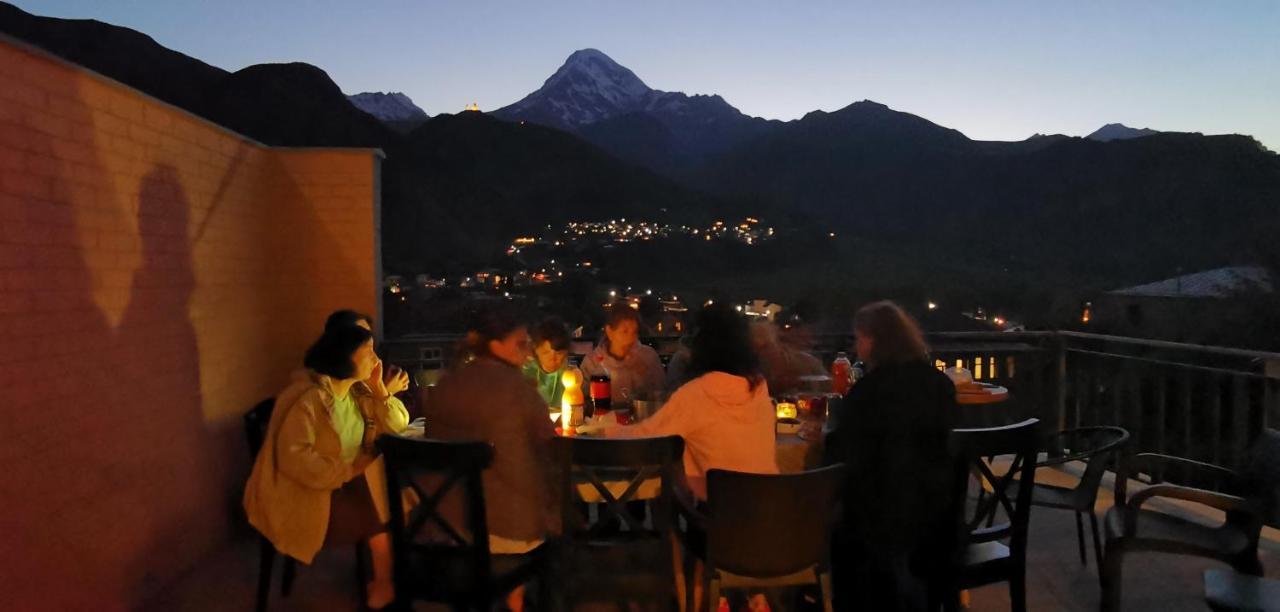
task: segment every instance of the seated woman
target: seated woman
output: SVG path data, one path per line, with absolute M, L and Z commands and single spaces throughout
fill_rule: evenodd
M 551 439 L 556 435 L 544 400 L 521 374 L 520 369 L 529 358 L 531 342 L 527 326 L 510 306 L 498 303 L 478 312 L 470 323 L 467 335 L 474 358 L 446 374 L 432 391 L 424 411 L 433 438 L 448 440 L 487 440 L 495 449 L 494 463 L 482 473 L 491 551 L 500 554 L 525 553 L 539 545 L 558 525 L 557 500 L 553 494 L 555 466 L 551 456 Z
M 604 329 L 605 337 L 583 360 L 582 370 L 585 377 L 603 374 L 611 378 L 611 399 L 615 406 L 629 402 L 635 398 L 646 396 L 652 397 L 660 394 L 663 388 L 665 376 L 659 356 L 654 349 L 639 343 L 640 318 L 638 312 L 621 301 L 612 306 Z
M 401 404 L 392 402 L 383 381 L 382 364 L 373 351 L 372 333 L 358 326 L 340 326 L 326 331 L 307 351 L 304 363 L 310 375 L 294 382 L 277 397 L 262 451 L 258 454 L 242 500 L 250 523 L 282 553 L 309 564 L 324 544 L 349 544 L 368 538 L 373 560 L 373 579 L 368 589 L 368 605 L 374 609 L 389 604 L 393 597 L 389 540 L 382 526 L 386 519 L 372 497 L 365 470 L 375 458 L 373 442 L 380 433 L 403 431 L 409 419 Z M 369 479 L 381 478 L 376 470 L 369 470 Z
M 747 323 L 743 317 L 728 307 L 713 305 L 702 310 L 697 317 L 697 333 L 692 342 L 688 379 L 652 417 L 634 426 L 617 427 L 606 430 L 610 436 L 631 437 L 678 435 L 685 439 L 684 466 L 691 493 L 699 500 L 706 500 L 705 474 L 713 468 L 776 475 L 775 414 L 767 386 L 760 372 L 758 359 L 751 347 Z
M 948 450 L 948 439 L 956 409 L 954 385 L 930 363 L 927 347 L 915 322 L 893 302 L 882 301 L 862 307 L 853 318 L 857 357 L 865 363 L 869 372 L 847 393 L 825 445 L 826 463 L 844 462 L 849 469 L 844 490 L 844 515 L 833 546 L 836 607 L 860 605 L 879 610 L 921 610 L 926 602 L 926 585 L 919 575 L 929 569 L 924 564 L 941 556 L 929 548 L 950 525 L 946 515 L 952 466 Z
M 534 329 L 533 338 L 534 355 L 522 366 L 522 372 L 525 377 L 534 381 L 539 394 L 551 411 L 558 412 L 561 408 L 561 402 L 565 387 L 562 378 L 563 373 L 571 367 L 567 359 L 570 342 L 569 330 L 562 320 L 552 317 L 544 320 Z
M 343 309 L 332 312 L 326 320 L 325 329 L 327 331 L 340 327 L 353 325 L 373 332 L 373 320 L 371 316 L 354 310 Z M 390 396 L 388 400 L 394 406 L 406 408 L 406 414 L 410 412 L 401 400 L 394 395 L 409 389 L 409 374 L 403 370 L 392 366 L 389 371 L 384 367 L 384 377 L 386 390 Z

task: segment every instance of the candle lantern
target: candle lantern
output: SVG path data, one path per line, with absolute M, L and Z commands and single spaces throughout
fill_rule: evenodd
M 780 399 L 776 405 L 776 419 L 796 419 L 798 413 L 796 403 L 788 399 Z

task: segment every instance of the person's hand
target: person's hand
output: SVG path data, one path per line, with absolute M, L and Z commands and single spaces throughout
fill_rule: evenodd
M 369 378 L 364 381 L 376 399 L 385 399 L 390 395 L 383 380 L 383 363 L 381 359 L 377 359 L 374 367 Z
M 352 471 L 351 479 L 357 478 L 363 475 L 365 471 L 376 458 L 374 455 L 362 452 L 356 458 L 353 462 L 351 467 Z
M 390 380 L 385 383 L 385 389 L 389 395 L 394 395 L 408 389 L 409 385 L 409 378 L 407 373 L 403 370 L 397 370 Z

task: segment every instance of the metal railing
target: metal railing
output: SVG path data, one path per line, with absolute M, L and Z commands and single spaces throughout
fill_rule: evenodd
M 1249 443 L 1264 427 L 1280 425 L 1280 353 L 1063 331 L 1059 332 L 959 332 L 926 334 L 938 367 L 959 365 L 968 369 L 980 380 L 1009 388 L 1011 400 L 1001 405 L 966 407 L 963 422 L 982 425 L 1009 423 L 1032 415 L 1059 429 L 1090 425 L 1120 425 L 1132 433 L 1132 452 L 1160 452 L 1228 466 L 1238 466 Z M 440 367 L 450 361 L 460 337 L 454 333 L 396 339 L 382 343 L 383 357 L 407 367 Z M 851 350 L 853 338 L 846 334 L 814 336 L 812 350 L 828 364 L 839 350 Z M 645 338 L 661 352 L 673 350 L 677 337 Z

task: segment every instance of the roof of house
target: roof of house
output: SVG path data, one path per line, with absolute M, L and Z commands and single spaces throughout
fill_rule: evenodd
M 1109 295 L 1149 297 L 1220 298 L 1225 298 L 1244 291 L 1254 290 L 1270 293 L 1273 289 L 1269 273 L 1265 268 L 1253 266 L 1238 266 L 1214 269 L 1176 277 L 1141 285 L 1110 291 Z

